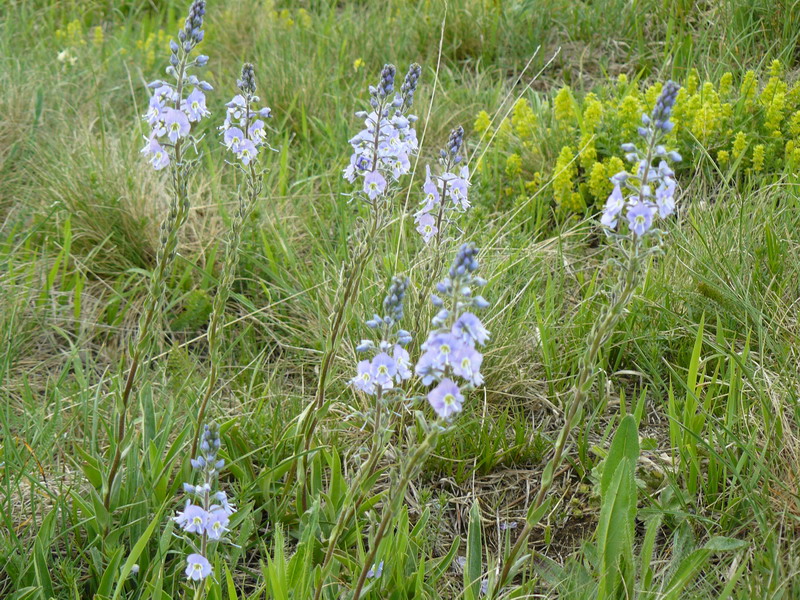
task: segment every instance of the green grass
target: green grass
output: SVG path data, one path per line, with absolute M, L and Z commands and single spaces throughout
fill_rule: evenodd
M 277 3 L 296 23 L 272 18 L 272 1 L 209 2 L 206 41 L 215 117 L 205 122 L 204 157 L 191 186 L 192 208 L 170 284 L 158 350 L 144 371 L 132 405 L 131 452 L 125 457 L 117 510 L 109 515 L 96 499 L 113 429 L 115 391 L 124 383 L 126 346 L 133 340 L 168 198 L 166 178 L 151 171 L 139 155 L 147 82 L 165 65 L 166 48 L 156 47 L 152 66 L 137 42 L 162 28 L 171 36 L 183 20 L 184 2 L 11 0 L 0 12 L 0 598 L 182 598 L 182 547 L 170 531 L 208 361 L 204 334 L 235 203 L 236 175 L 227 167 L 213 127 L 244 59 L 255 63 L 261 96 L 274 112 L 271 155 L 264 196 L 246 227 L 238 273 L 226 316 L 220 386 L 209 412 L 221 425 L 229 466 L 223 482 L 239 502 L 233 547 L 217 570 L 225 598 L 280 598 L 290 584 L 299 598 L 312 579 L 297 580 L 306 560 L 318 564 L 337 512 L 337 471 L 350 475 L 369 436 L 346 416 L 363 407 L 347 389 L 364 320 L 381 300 L 388 277 L 402 270 L 417 284 L 425 278 L 419 243 L 409 221 L 380 239 L 334 365 L 330 411 L 320 430 L 309 486 L 322 506 L 304 514 L 283 482 L 295 447 L 290 424 L 313 398 L 325 333 L 360 216 L 340 175 L 367 91 L 384 62 L 423 64 L 422 83 L 416 101 L 425 135 L 420 164 L 433 158 L 452 127 L 462 123 L 469 133 L 478 110 L 504 113 L 536 72 L 556 57 L 532 86 L 537 95 L 567 84 L 587 92 L 620 73 L 647 81 L 684 76 L 691 67 L 712 78 L 764 67 L 780 57 L 795 78 L 799 15 L 796 3 L 761 0 L 602 2 L 466 0 L 451 1 L 302 2 L 311 19 L 305 27 L 293 3 Z M 800 260 L 800 203 L 794 179 L 726 183 L 710 167 L 682 180 L 681 214 L 669 227 L 665 254 L 653 260 L 644 286 L 601 355 L 601 372 L 571 447 L 567 470 L 558 474 L 550 508 L 531 538 L 533 553 L 517 579 L 521 592 L 569 598 L 592 597 L 600 560 L 594 533 L 603 514 L 599 474 L 616 429 L 627 412 L 639 420 L 638 515 L 630 551 L 636 566 L 653 518 L 653 581 L 668 582 L 680 560 L 719 535 L 745 542 L 710 552 L 681 598 L 795 598 L 799 596 L 800 456 L 798 360 Z M 559 429 L 584 342 L 614 280 L 605 248 L 587 219 L 551 224 L 533 234 L 495 207 L 477 175 L 472 194 L 483 210 L 466 224 L 465 236 L 481 247 L 492 336 L 484 361 L 485 389 L 471 395 L 455 430 L 444 435 L 406 498 L 406 508 L 385 547 L 409 557 L 389 566 L 372 598 L 460 598 L 466 586 L 454 556 L 465 557 L 485 573 L 515 536 L 498 524 L 523 521 Z M 389 481 L 384 474 L 361 509 L 358 526 L 345 532 L 334 576 L 347 580 L 366 555 L 366 532 Z M 74 50 L 74 66 L 56 58 L 68 44 L 55 33 L 77 18 L 88 41 Z M 118 576 L 139 542 L 138 573 L 125 582 Z M 411 428 L 391 438 L 391 457 L 418 434 Z M 104 43 L 92 44 L 94 26 L 103 27 Z M 409 195 L 416 202 L 419 173 Z

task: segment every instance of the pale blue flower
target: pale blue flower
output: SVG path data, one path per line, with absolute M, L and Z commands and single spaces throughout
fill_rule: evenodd
M 202 507 L 188 503 L 183 511 L 178 513 L 173 519 L 184 531 L 191 533 L 202 534 L 205 530 L 208 519 L 208 513 Z
M 154 136 L 147 143 L 141 152 L 150 157 L 148 159 L 153 166 L 155 170 L 160 170 L 170 164 L 170 156 L 160 144 Z
M 376 170 L 369 173 L 364 180 L 364 191 L 371 200 L 375 200 L 375 198 L 384 193 L 387 184 L 386 180 L 379 171 Z
M 231 127 L 224 131 L 223 138 L 224 142 L 227 147 L 234 152 L 238 154 L 240 145 L 245 140 L 245 136 L 241 129 L 237 127 Z
M 482 354 L 473 347 L 468 345 L 462 345 L 456 353 L 453 359 L 453 373 L 461 377 L 473 385 L 478 386 L 482 385 L 483 379 L 480 370 L 483 358 Z
M 477 316 L 470 312 L 466 312 L 459 316 L 453 327 L 453 334 L 471 343 L 476 343 L 483 346 L 488 339 L 490 334 Z
M 421 213 L 416 218 L 417 225 L 416 230 L 423 236 L 423 241 L 427 244 L 437 234 L 438 230 L 435 219 L 430 213 Z
M 384 389 L 388 389 L 393 387 L 393 379 L 397 372 L 397 366 L 393 358 L 386 353 L 382 352 L 373 358 L 371 366 L 372 372 L 372 379 L 376 385 Z
M 674 197 L 675 187 L 675 181 L 671 179 L 665 179 L 657 189 L 655 202 L 658 210 L 659 215 L 661 218 L 665 218 L 672 214 L 675 210 L 675 201 Z
M 656 209 L 651 205 L 640 201 L 633 205 L 628 211 L 626 215 L 631 230 L 638 236 L 642 236 L 651 228 L 653 221 L 653 216 Z
M 375 383 L 373 379 L 371 361 L 367 360 L 363 360 L 358 363 L 357 370 L 357 375 L 350 381 L 350 385 L 367 394 L 372 395 L 375 393 Z
M 195 88 L 184 101 L 182 108 L 190 122 L 196 122 L 200 120 L 211 113 L 206 109 L 206 102 L 205 95 L 199 89 Z
M 245 138 L 238 146 L 238 150 L 236 152 L 237 157 L 241 160 L 244 165 L 249 165 L 255 159 L 258 154 L 258 151 L 253 141 Z
M 405 380 L 409 379 L 411 377 L 412 373 L 410 369 L 410 357 L 408 351 L 398 343 L 393 347 L 393 357 L 396 367 L 396 380 L 398 384 Z
M 205 530 L 210 539 L 219 540 L 226 531 L 228 531 L 227 527 L 229 523 L 229 516 L 226 510 L 221 507 L 215 510 L 211 510 L 208 515 L 205 525 Z
M 464 399 L 457 384 L 448 378 L 444 378 L 428 395 L 428 400 L 432 408 L 440 418 L 448 420 L 454 415 L 461 412 Z
M 202 555 L 194 552 L 187 557 L 187 566 L 185 572 L 187 578 L 194 581 L 201 581 L 212 573 L 212 568 L 208 560 Z
M 441 369 L 450 364 L 452 357 L 462 344 L 459 338 L 449 333 L 434 333 L 423 346 L 425 353 L 430 356 L 432 364 Z
M 165 108 L 163 120 L 169 140 L 175 144 L 179 139 L 188 135 L 191 128 L 188 118 L 184 113 L 178 110 L 170 108 Z

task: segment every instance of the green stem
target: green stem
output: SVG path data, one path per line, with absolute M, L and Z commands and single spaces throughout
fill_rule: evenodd
M 359 600 L 367 574 L 374 563 L 380 543 L 384 536 L 387 528 L 398 508 L 401 504 L 405 495 L 405 491 L 410 482 L 417 474 L 425 459 L 433 449 L 433 442 L 438 434 L 438 423 L 430 427 L 426 437 L 409 458 L 408 462 L 403 467 L 398 485 L 392 490 L 391 500 L 384 508 L 382 518 L 357 582 L 353 595 L 352 600 Z
M 134 382 L 144 354 L 149 348 L 151 329 L 155 316 L 161 305 L 166 281 L 177 250 L 178 234 L 188 215 L 188 204 L 186 174 L 182 160 L 182 140 L 178 139 L 174 149 L 175 155 L 171 165 L 173 201 L 162 225 L 162 245 L 157 255 L 157 266 L 150 283 L 144 317 L 140 322 L 136 343 L 131 354 L 131 364 L 121 396 L 121 406 L 118 417 L 115 451 L 107 477 L 103 503 L 106 510 L 110 510 L 112 489 L 120 467 L 122 452 L 122 445 L 126 431 L 127 413 Z M 177 82 L 175 107 L 179 110 L 182 94 L 182 82 L 188 56 L 185 52 L 179 64 Z
M 219 338 L 226 306 L 234 281 L 238 263 L 242 232 L 262 190 L 262 178 L 256 171 L 253 162 L 250 162 L 246 178 L 247 191 L 243 194 L 240 189 L 238 196 L 239 202 L 238 212 L 233 220 L 229 235 L 227 253 L 222 275 L 211 313 L 207 337 L 209 347 L 210 369 L 206 382 L 205 391 L 198 412 L 194 436 L 189 457 L 195 457 L 198 444 L 208 403 L 216 386 L 218 375 L 219 353 Z M 245 116 L 245 137 L 249 140 L 250 98 L 249 93 L 246 97 Z
M 591 389 L 596 370 L 595 366 L 600 349 L 608 340 L 622 316 L 624 308 L 630 301 L 639 282 L 639 274 L 641 270 L 641 257 L 638 238 L 627 256 L 628 260 L 620 279 L 619 292 L 607 307 L 601 319 L 593 328 L 589 337 L 589 344 L 579 363 L 579 373 L 563 425 L 556 442 L 553 458 L 549 462 L 545 471 L 551 474 L 547 480 L 543 480 L 538 492 L 529 510 L 531 514 L 542 505 L 554 481 L 553 475 L 561 464 L 565 448 L 578 410 L 584 403 Z M 494 598 L 507 581 L 510 570 L 533 528 L 539 520 L 527 522 L 509 553 L 505 558 L 503 567 L 490 598 Z
M 321 568 L 321 576 L 314 595 L 314 600 L 320 599 L 328 568 L 333 556 L 338 541 L 346 525 L 351 518 L 355 516 L 364 499 L 364 494 L 361 489 L 362 485 L 374 474 L 380 458 L 383 454 L 381 450 L 383 437 L 381 433 L 382 389 L 378 388 L 372 446 L 368 460 L 359 471 L 349 487 L 348 496 L 345 500 L 346 508 L 341 511 L 328 541 L 328 547 Z

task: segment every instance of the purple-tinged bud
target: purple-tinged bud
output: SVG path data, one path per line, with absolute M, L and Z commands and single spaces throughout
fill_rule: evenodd
M 179 47 L 178 43 L 171 39 L 169 43 L 170 49 L 173 54 L 177 54 L 178 52 L 180 47 Z
M 209 58 L 207 55 L 198 55 L 195 60 L 195 64 L 200 67 L 201 67 L 205 66 L 208 62 Z
M 479 308 L 483 309 L 489 307 L 490 303 L 482 296 L 476 296 L 472 301 L 473 305 Z

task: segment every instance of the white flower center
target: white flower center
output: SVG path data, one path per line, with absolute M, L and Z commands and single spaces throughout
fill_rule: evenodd
M 452 394 L 446 394 L 444 397 L 443 402 L 444 400 L 445 405 L 449 406 L 453 404 L 455 401 L 455 396 Z

